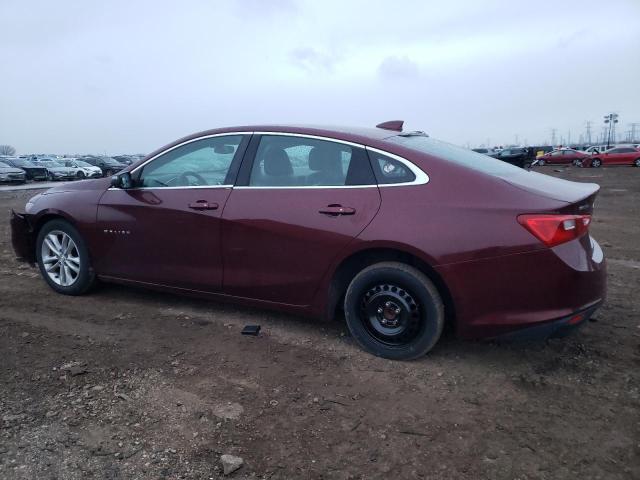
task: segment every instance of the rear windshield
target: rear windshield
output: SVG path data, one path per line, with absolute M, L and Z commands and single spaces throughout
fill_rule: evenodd
M 421 135 L 403 136 L 398 135 L 385 139 L 385 140 L 402 146 L 411 149 L 437 157 L 490 175 L 502 177 L 507 177 L 524 172 L 521 168 L 479 153 L 425 136 Z

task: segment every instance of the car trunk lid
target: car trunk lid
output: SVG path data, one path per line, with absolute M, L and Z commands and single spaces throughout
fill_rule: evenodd
M 529 171 L 523 171 L 512 175 L 506 176 L 500 176 L 504 181 L 517 188 L 538 195 L 567 203 L 568 205 L 562 208 L 562 213 L 590 214 L 593 209 L 593 204 L 600 188 L 600 186 L 594 183 L 583 183 L 570 181 L 557 178 L 547 175 Z

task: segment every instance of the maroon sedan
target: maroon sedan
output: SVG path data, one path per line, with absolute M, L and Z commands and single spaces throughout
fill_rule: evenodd
M 489 157 L 434 140 L 421 132 L 402 132 L 402 122 L 390 122 L 371 129 L 358 129 L 263 126 L 216 129 L 189 136 L 160 149 L 110 179 L 90 180 L 56 187 L 29 199 L 24 213 L 12 213 L 12 241 L 18 257 L 38 264 L 45 281 L 57 292 L 72 295 L 85 294 L 97 279 L 239 302 L 320 317 L 332 317 L 342 308 L 354 340 L 371 353 L 396 360 L 420 357 L 434 347 L 447 323 L 463 338 L 560 334 L 585 321 L 601 303 L 605 294 L 605 263 L 601 249 L 588 232 L 598 185 L 570 182 L 521 169 Z
M 640 167 L 640 149 L 631 146 L 627 147 L 618 147 L 609 149 L 602 153 L 595 154 L 582 162 L 582 165 L 588 167 L 594 167 L 620 165 Z
M 581 165 L 585 159 L 590 158 L 589 154 L 573 149 L 564 148 L 562 149 L 558 149 L 547 153 L 537 158 L 537 165 L 543 166 L 546 164 L 556 165 L 560 164 L 569 165 L 569 164 L 576 165 Z

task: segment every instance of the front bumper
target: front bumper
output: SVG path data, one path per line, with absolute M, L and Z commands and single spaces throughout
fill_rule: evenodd
M 5 183 L 23 183 L 26 181 L 26 177 L 23 173 L 23 175 L 19 175 L 13 174 L 14 175 L 3 176 L 5 177 L 0 177 L 0 182 Z
M 35 248 L 35 244 L 34 231 L 25 214 L 18 213 L 13 210 L 12 209 L 10 219 L 12 245 L 17 259 L 32 264 L 36 263 Z

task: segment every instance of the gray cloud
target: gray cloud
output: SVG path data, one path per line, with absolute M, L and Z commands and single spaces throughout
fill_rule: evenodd
M 335 65 L 338 60 L 338 57 L 329 53 L 319 51 L 311 47 L 302 47 L 292 50 L 289 54 L 291 64 L 310 73 L 325 72 L 329 72 L 333 71 Z
M 421 78 L 420 66 L 406 56 L 389 56 L 382 61 L 378 69 L 379 74 L 384 78 L 394 79 L 413 80 Z
M 585 5 L 583 0 L 522 2 L 457 0 L 434 5 L 422 0 L 404 0 L 402 8 L 390 8 L 387 0 L 297 0 L 260 0 L 160 2 L 153 0 L 90 2 L 71 0 L 1 0 L 0 63 L 3 67 L 0 84 L 0 143 L 12 144 L 21 152 L 101 152 L 116 153 L 148 151 L 188 133 L 218 126 L 274 122 L 372 125 L 391 118 L 404 118 L 407 128 L 425 130 L 436 137 L 459 143 L 509 143 L 517 136 L 535 142 L 548 138 L 552 127 L 577 139 L 587 120 L 593 121 L 593 131 L 599 131 L 602 116 L 612 110 L 620 114 L 619 132 L 627 130 L 629 122 L 640 122 L 640 91 L 635 84 L 640 72 L 638 57 L 640 4 L 637 0 L 613 0 Z M 615 36 L 601 25 L 615 16 Z

